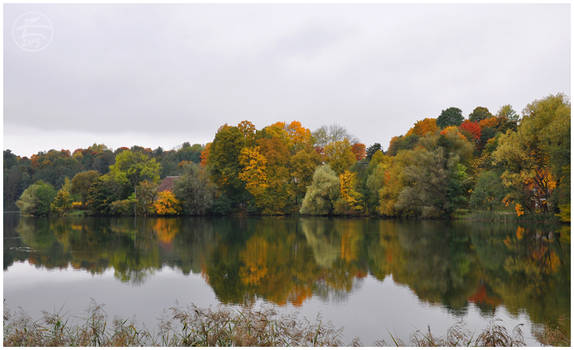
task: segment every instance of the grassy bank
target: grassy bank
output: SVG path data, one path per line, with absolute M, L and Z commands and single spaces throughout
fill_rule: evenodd
M 342 329 L 337 329 L 329 322 L 325 322 L 318 317 L 312 321 L 294 315 L 279 315 L 275 309 L 270 307 L 258 309 L 250 307 L 222 307 L 215 309 L 203 309 L 195 306 L 170 308 L 169 313 L 162 318 L 156 332 L 138 327 L 134 320 L 116 319 L 110 323 L 102 305 L 92 303 L 79 322 L 72 323 L 71 319 L 58 313 L 47 313 L 39 320 L 33 320 L 21 310 L 16 314 L 4 309 L 4 346 L 340 346 L 345 345 L 358 346 L 363 345 L 357 337 L 349 345 L 342 342 Z M 436 336 L 431 333 L 430 327 L 425 331 L 416 331 L 407 342 L 390 334 L 391 342 L 377 341 L 375 346 L 525 346 L 520 325 L 510 331 L 495 319 L 483 330 L 477 334 L 457 324 L 450 328 L 444 336 Z M 569 339 L 562 333 L 557 330 L 546 331 L 551 345 L 569 345 Z

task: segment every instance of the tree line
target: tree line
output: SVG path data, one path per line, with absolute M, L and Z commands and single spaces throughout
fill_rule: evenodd
M 570 102 L 564 94 L 556 94 L 530 103 L 520 115 L 509 105 L 502 106 L 495 115 L 484 107 L 477 107 L 465 118 L 461 110 L 455 107 L 445 108 L 438 117 L 419 120 L 403 135 L 392 138 L 386 150 L 378 143 L 366 147 L 340 126 L 324 126 L 312 132 L 298 121 L 274 123 L 259 130 L 249 121 L 219 127 L 212 142 L 202 145 L 183 144 L 180 148 L 167 151 L 136 146 L 113 151 L 102 145 L 94 145 L 86 149 L 41 152 L 29 158 L 16 156 L 9 150 L 4 151 L 4 208 L 18 207 L 22 213 L 32 215 L 65 215 L 79 211 L 92 215 L 225 215 L 235 213 L 259 215 L 333 215 L 438 218 L 451 217 L 459 210 L 476 210 L 511 213 L 518 216 L 538 214 L 557 215 L 563 221 L 570 221 Z M 170 175 L 178 175 L 172 190 L 158 192 L 159 180 Z

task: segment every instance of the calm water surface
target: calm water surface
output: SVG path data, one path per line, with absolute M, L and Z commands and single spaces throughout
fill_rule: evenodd
M 344 340 L 348 342 L 357 335 L 364 345 L 373 345 L 376 340 L 383 339 L 392 344 L 388 332 L 407 341 L 414 331 L 430 326 L 433 334 L 442 335 L 456 322 L 463 321 L 468 329 L 482 330 L 492 318 L 500 318 L 508 329 L 521 324 L 528 345 L 539 345 L 536 334 L 542 327 L 561 325 L 570 329 L 570 226 L 532 227 L 513 224 L 425 222 L 413 222 L 367 219 L 293 218 L 168 218 L 148 219 L 76 218 L 58 219 L 22 218 L 15 214 L 4 214 L 4 303 L 11 311 L 21 307 L 30 315 L 38 319 L 43 311 L 63 310 L 71 317 L 82 315 L 92 299 L 104 306 L 109 316 L 133 318 L 150 329 L 157 325 L 159 316 L 172 305 L 193 303 L 202 307 L 248 303 L 268 303 L 278 306 L 282 312 L 295 312 L 312 319 L 318 313 L 338 327 L 344 327 Z

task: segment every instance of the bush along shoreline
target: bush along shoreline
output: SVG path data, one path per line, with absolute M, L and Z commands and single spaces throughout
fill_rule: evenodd
M 41 320 L 34 320 L 23 312 L 13 313 L 4 307 L 4 346 L 363 346 L 359 338 L 354 338 L 350 344 L 345 344 L 342 340 L 342 329 L 336 328 L 329 322 L 325 322 L 318 316 L 312 321 L 299 317 L 295 314 L 279 314 L 275 308 L 268 306 L 257 308 L 249 306 L 221 306 L 215 309 L 205 309 L 192 305 L 185 307 L 172 307 L 167 314 L 162 317 L 157 331 L 153 332 L 137 325 L 135 321 L 126 319 L 117 319 L 110 323 L 103 307 L 93 301 L 79 322 L 73 323 L 71 319 L 59 313 L 45 313 Z M 482 331 L 476 332 L 466 329 L 462 324 L 458 323 L 449 328 L 444 336 L 433 335 L 430 326 L 424 331 L 415 331 L 407 342 L 389 333 L 390 341 L 380 340 L 375 342 L 374 346 L 526 346 L 520 324 L 511 329 L 506 328 L 499 319 L 493 319 Z M 569 337 L 558 328 L 545 329 L 534 335 L 540 342 L 545 345 L 570 346 Z
M 250 121 L 244 121 L 235 126 L 223 125 L 217 131 L 212 141 L 204 145 L 185 143 L 174 150 L 152 149 L 136 146 L 113 150 L 97 143 L 85 149 L 40 152 L 28 158 L 15 155 L 9 150 L 4 150 L 4 210 L 19 210 L 23 215 L 44 216 L 88 215 L 101 216 L 265 215 L 375 216 L 383 217 L 505 219 L 510 217 L 547 220 L 551 218 L 570 223 L 570 102 L 564 94 L 557 94 L 531 102 L 520 115 L 506 104 L 494 115 L 485 107 L 476 107 L 466 118 L 457 107 L 446 108 L 439 116 L 418 120 L 404 135 L 393 137 L 385 151 L 378 142 L 366 147 L 339 125 L 325 126 L 312 132 L 297 121 L 275 123 L 258 130 Z

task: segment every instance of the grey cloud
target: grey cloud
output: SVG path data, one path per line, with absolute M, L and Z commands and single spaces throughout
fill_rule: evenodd
M 278 120 L 298 120 L 311 129 L 334 123 L 344 126 L 365 143 L 381 142 L 385 147 L 392 136 L 405 133 L 416 120 L 437 115 L 448 106 L 459 106 L 466 115 L 479 104 L 493 111 L 510 102 L 518 111 L 534 99 L 558 92 L 570 93 L 570 18 L 568 5 L 505 5 L 493 4 L 471 5 L 223 5 L 27 5 L 7 4 L 4 13 L 5 108 L 4 113 L 5 136 L 15 129 L 28 130 L 27 134 L 53 133 L 52 145 L 30 143 L 30 139 L 9 138 L 5 146 L 14 149 L 74 148 L 66 138 L 56 136 L 65 131 L 107 135 L 140 134 L 139 140 L 148 140 L 146 146 L 169 148 L 170 144 L 155 144 L 160 139 L 209 141 L 221 124 L 252 120 L 259 128 Z M 20 50 L 10 36 L 10 27 L 17 16 L 31 10 L 44 13 L 52 20 L 55 32 L 52 44 L 42 52 L 30 53 Z

